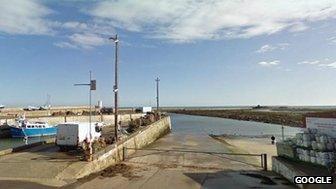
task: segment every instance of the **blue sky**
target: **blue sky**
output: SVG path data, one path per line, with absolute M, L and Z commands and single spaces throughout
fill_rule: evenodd
M 36 0 L 26 1 L 15 0 L 0 2 L 0 104 L 12 106 L 40 105 L 45 103 L 47 94 L 51 95 L 52 105 L 73 105 L 86 104 L 88 100 L 87 88 L 73 87 L 74 83 L 88 82 L 88 70 L 92 70 L 98 84 L 98 90 L 94 92 L 94 101 L 103 100 L 104 104 L 111 105 L 113 101 L 114 63 L 114 47 L 108 37 L 117 33 L 120 37 L 120 101 L 122 106 L 130 106 L 155 105 L 155 77 L 161 77 L 161 102 L 163 106 L 186 106 L 267 105 L 336 105 L 336 16 L 336 2 L 328 0 L 286 1 L 281 0 L 225 1 L 214 0 L 210 1 L 176 0 L 146 1 L 134 0 L 112 1 L 40 1 Z

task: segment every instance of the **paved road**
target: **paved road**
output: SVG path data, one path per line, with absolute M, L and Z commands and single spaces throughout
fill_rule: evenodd
M 269 172 L 267 173 L 260 171 L 259 162 L 258 158 L 231 156 L 218 156 L 206 154 L 182 153 L 170 152 L 138 151 L 127 160 L 125 164 L 133 168 L 126 173 L 120 174 L 113 177 L 105 177 L 99 176 L 92 179 L 80 181 L 73 185 L 67 187 L 72 188 L 88 189 L 98 187 L 103 189 L 118 188 L 145 188 L 158 188 L 162 189 L 167 188 L 257 188 L 295 188 L 281 183 L 288 183 L 277 175 Z M 231 152 L 236 150 L 229 145 L 225 145 L 205 135 L 192 135 L 170 134 L 152 144 L 149 148 L 165 149 L 214 151 L 227 152 Z M 261 182 L 269 183 L 270 181 L 274 181 L 275 185 L 263 184 Z

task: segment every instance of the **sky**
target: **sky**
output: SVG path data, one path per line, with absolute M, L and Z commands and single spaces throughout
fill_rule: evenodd
M 189 0 L 113 0 L 109 1 L 41 0 L 0 0 L 0 103 L 9 106 L 43 105 L 50 94 L 52 105 L 84 105 L 88 103 L 88 87 L 73 87 L 74 83 L 88 83 L 90 69 L 97 82 L 97 90 L 93 92 L 93 101 L 102 100 L 105 105 L 113 105 L 114 61 L 114 42 L 107 39 L 117 33 L 120 39 L 120 77 L 119 98 L 121 106 L 155 106 L 156 99 L 155 78 L 160 76 L 160 101 L 162 106 L 219 106 L 272 105 L 336 105 L 336 0 L 330 0 Z

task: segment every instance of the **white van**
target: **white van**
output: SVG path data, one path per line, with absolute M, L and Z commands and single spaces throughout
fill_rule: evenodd
M 89 140 L 90 138 L 90 124 L 88 123 L 63 123 L 57 125 L 56 144 L 58 146 L 62 149 L 82 147 L 85 140 Z M 100 123 L 91 123 L 91 141 L 97 140 L 101 135 L 101 130 L 102 124 Z

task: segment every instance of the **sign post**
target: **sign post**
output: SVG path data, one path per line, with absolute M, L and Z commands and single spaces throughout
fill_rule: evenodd
M 89 71 L 89 83 L 79 84 L 74 84 L 74 86 L 89 86 L 89 133 L 90 131 L 89 138 L 89 161 L 92 161 L 93 148 L 92 147 L 92 132 L 91 128 L 92 120 L 92 91 L 96 90 L 96 80 L 92 80 L 92 73 L 93 72 Z

